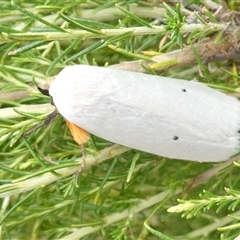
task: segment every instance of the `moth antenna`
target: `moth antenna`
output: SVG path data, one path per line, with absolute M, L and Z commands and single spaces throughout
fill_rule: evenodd
M 58 111 L 57 110 L 53 111 L 51 114 L 50 113 L 44 121 L 40 124 L 25 132 L 22 136 L 23 137 L 25 137 L 29 135 L 34 132 L 40 128 L 45 125 L 46 126 L 51 123 L 54 118 L 58 115 Z
M 48 117 L 44 120 L 43 124 L 44 122 L 44 125 L 46 125 L 50 124 L 55 117 L 59 114 L 57 109 L 55 110 L 47 116 Z

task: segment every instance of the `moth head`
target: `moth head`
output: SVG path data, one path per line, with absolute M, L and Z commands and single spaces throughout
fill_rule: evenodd
M 38 86 L 38 90 L 44 95 L 50 97 L 51 101 L 51 103 L 54 107 L 55 105 L 52 97 L 49 93 L 49 90 L 47 89 L 43 89 L 39 87 Z

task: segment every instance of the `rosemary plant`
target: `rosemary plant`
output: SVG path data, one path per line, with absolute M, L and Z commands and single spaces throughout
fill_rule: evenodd
M 38 91 L 37 87 L 47 88 L 54 76 L 67 65 L 84 64 L 113 67 L 127 70 L 172 76 L 190 80 L 196 79 L 222 91 L 239 95 L 239 57 L 240 15 L 237 1 L 220 1 L 205 0 L 162 3 L 158 1 L 117 1 L 93 0 L 85 1 L 56 0 L 40 1 L 1 0 L 0 6 L 0 142 L 0 195 L 1 199 L 0 226 L 1 239 L 161 239 L 236 239 L 240 232 L 239 211 L 240 191 L 239 186 L 239 165 L 237 156 L 225 162 L 216 164 L 191 162 L 168 159 L 120 146 L 92 136 L 86 147 L 86 168 L 78 175 L 74 174 L 78 168 L 81 161 L 81 149 L 73 140 L 61 115 L 50 124 L 39 129 L 24 137 L 24 133 L 41 123 L 54 108 L 50 104 L 50 100 Z

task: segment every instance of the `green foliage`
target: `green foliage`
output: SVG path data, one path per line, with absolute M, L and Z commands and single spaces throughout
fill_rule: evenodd
M 215 195 L 211 193 L 204 190 L 203 193 L 198 196 L 202 199 L 198 200 L 179 200 L 180 204 L 169 209 L 167 210 L 170 212 L 184 212 L 183 217 L 185 217 L 189 218 L 194 217 L 198 215 L 203 211 L 206 211 L 210 209 L 216 205 L 217 206 L 216 213 L 219 213 L 222 209 L 228 205 L 228 210 L 235 211 L 235 210 L 238 205 L 240 201 L 240 192 L 226 188 L 225 190 L 230 194 L 226 196 L 223 196 Z
M 183 46 L 183 41 L 182 36 L 180 32 L 180 30 L 184 23 L 185 18 L 183 17 L 181 12 L 180 9 L 180 5 L 178 2 L 176 5 L 176 10 L 173 10 L 170 6 L 165 3 L 163 3 L 167 11 L 165 14 L 165 19 L 167 23 L 165 27 L 166 31 L 171 31 L 171 40 L 172 44 L 176 42 L 180 47 L 181 49 Z
M 80 147 L 74 142 L 61 116 L 49 125 L 37 130 L 23 139 L 23 134 L 43 122 L 47 115 L 53 111 L 49 98 L 39 93 L 37 86 L 44 88 L 48 86 L 51 78 L 67 65 L 78 64 L 87 64 L 101 66 L 113 65 L 133 71 L 142 71 L 186 79 L 197 79 L 224 91 L 239 92 L 238 85 L 239 60 L 234 55 L 237 48 L 239 32 L 237 15 L 231 15 L 227 8 L 220 13 L 207 1 L 205 11 L 200 11 L 200 3 L 195 1 L 194 7 L 199 9 L 195 13 L 190 2 L 186 4 L 160 3 L 156 1 L 72 1 L 68 0 L 30 1 L 1 1 L 0 22 L 0 135 L 0 195 L 1 199 L 0 224 L 1 239 L 151 239 L 235 239 L 239 233 L 239 163 L 226 162 L 217 164 L 192 162 L 167 159 L 119 146 L 93 136 L 86 145 L 86 167 L 79 175 L 75 174 L 82 160 Z M 238 7 L 235 1 L 229 1 L 229 10 Z

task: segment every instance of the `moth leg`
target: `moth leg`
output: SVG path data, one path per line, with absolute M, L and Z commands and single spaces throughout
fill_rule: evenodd
M 82 156 L 82 162 L 80 167 L 76 172 L 76 174 L 78 174 L 84 169 L 85 165 L 86 156 L 86 152 L 84 144 L 89 140 L 89 135 L 85 130 L 66 120 L 67 125 L 75 141 L 81 146 Z
M 81 144 L 82 158 L 82 162 L 81 165 L 83 169 L 85 166 L 86 152 L 86 150 L 84 144 Z
M 57 165 L 58 163 L 54 161 L 49 157 L 45 156 L 40 149 L 36 146 L 37 147 L 35 147 L 39 155 L 47 162 L 53 165 Z
M 82 156 L 82 160 L 81 164 L 79 168 L 75 173 L 75 175 L 76 175 L 80 174 L 85 167 L 86 160 L 85 162 L 86 158 L 86 152 L 84 144 L 80 144 L 81 148 Z

